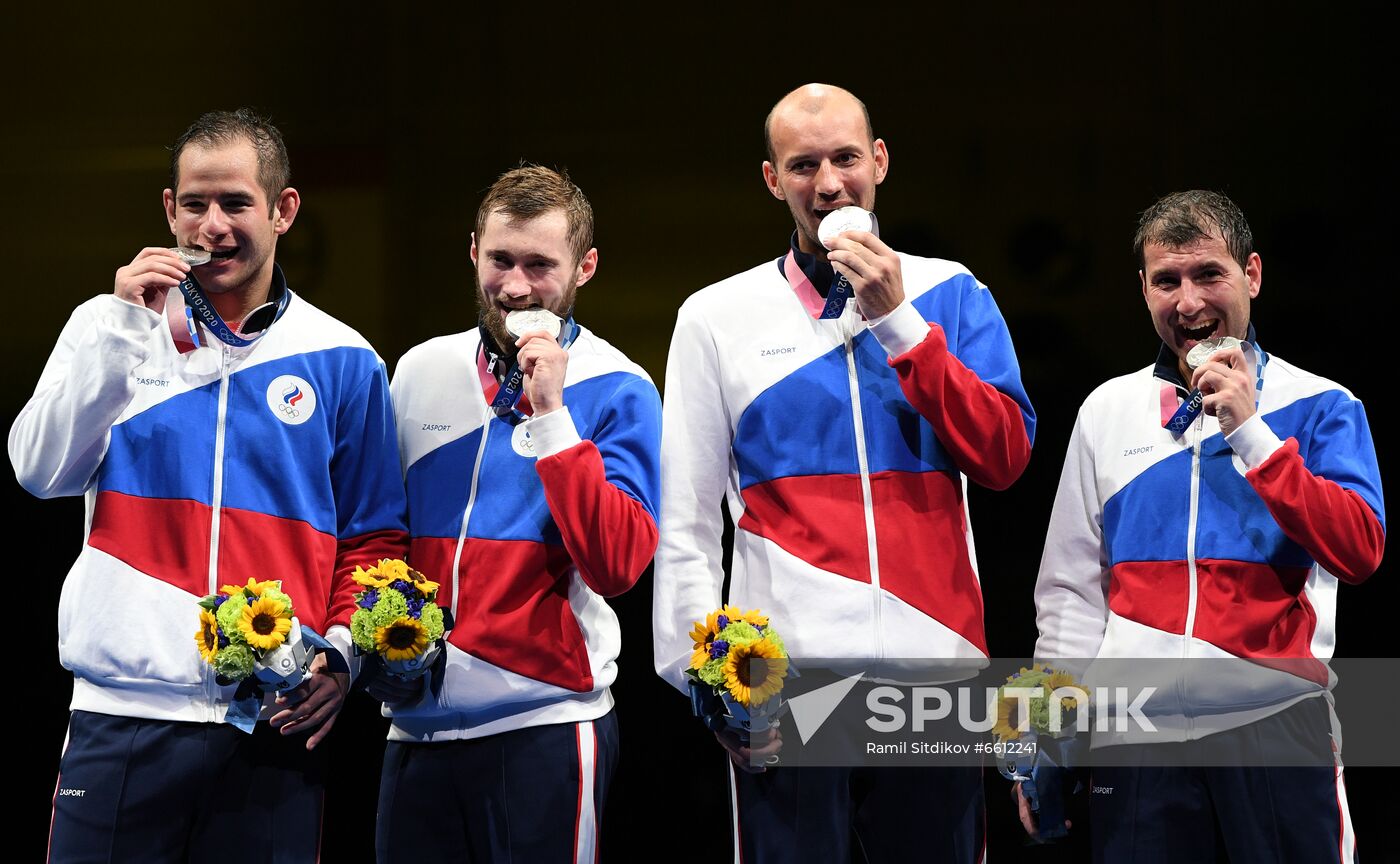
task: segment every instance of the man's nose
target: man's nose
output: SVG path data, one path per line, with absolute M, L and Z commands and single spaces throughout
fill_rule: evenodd
M 230 232 L 230 225 L 227 216 L 219 205 L 210 203 L 204 214 L 200 224 L 200 229 L 203 233 L 212 238 L 222 237 Z
M 842 190 L 842 184 L 839 172 L 830 162 L 824 160 L 817 169 L 815 189 L 817 193 L 825 197 L 836 197 Z
M 522 298 L 530 295 L 531 289 L 529 281 L 518 266 L 509 272 L 502 281 L 501 290 L 504 295 L 511 298 Z
M 1177 313 L 1188 317 L 1198 312 L 1205 306 L 1203 290 L 1192 281 L 1186 280 L 1181 284 L 1177 299 Z

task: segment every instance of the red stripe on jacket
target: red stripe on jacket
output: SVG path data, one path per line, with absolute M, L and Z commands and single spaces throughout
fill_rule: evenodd
M 1286 536 L 1302 547 L 1326 570 L 1345 582 L 1355 584 L 1362 582 L 1378 569 L 1384 550 L 1385 532 L 1373 510 L 1358 494 L 1309 471 L 1300 455 L 1296 439 L 1290 438 L 1260 465 L 1247 473 L 1246 477 Z
M 884 471 L 869 475 L 882 589 L 954 631 L 986 654 L 982 596 L 966 544 L 961 484 L 955 475 L 940 471 L 912 472 Z M 788 477 L 752 485 L 743 490 L 745 510 L 738 527 L 770 541 L 814 567 L 869 585 L 872 580 L 859 475 L 813 475 Z
M 896 370 L 902 390 L 910 403 L 933 427 L 938 440 L 964 474 L 980 485 L 995 490 L 1007 489 L 1021 474 L 1029 462 L 1031 447 L 1020 406 L 1011 398 L 983 380 L 948 351 L 945 333 L 940 325 L 930 322 L 930 332 L 922 343 L 887 362 Z
M 536 466 L 553 521 L 559 530 L 565 547 L 587 585 L 603 597 L 617 596 L 633 586 L 655 554 L 658 541 L 656 522 L 640 502 L 606 479 L 603 459 L 595 443 L 585 440 L 561 452 L 537 460 Z

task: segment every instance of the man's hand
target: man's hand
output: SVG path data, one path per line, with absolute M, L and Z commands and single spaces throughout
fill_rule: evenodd
M 563 407 L 562 394 L 568 360 L 568 355 L 547 332 L 540 330 L 523 334 L 515 343 L 518 350 L 517 361 L 524 376 L 524 387 L 535 417 Z
M 749 773 L 761 773 L 767 771 L 766 766 L 770 758 L 776 757 L 782 746 L 781 733 L 776 724 L 767 729 L 750 735 L 750 746 L 744 746 L 736 733 L 727 730 L 715 732 L 716 738 L 728 753 L 733 764 L 739 769 Z
M 390 674 L 386 671 L 381 670 L 365 686 L 365 691 L 373 698 L 380 702 L 393 705 L 416 702 L 420 699 L 424 688 L 425 674 L 409 680 Z
M 861 313 L 868 319 L 874 319 L 892 312 L 905 298 L 900 261 L 897 254 L 871 232 L 847 231 L 834 238 L 832 249 L 828 253 L 828 260 L 838 272 L 850 281 L 854 289 Z
M 290 735 L 314 730 L 306 745 L 308 750 L 314 749 L 330 731 L 349 687 L 349 674 L 328 672 L 326 657 L 323 650 L 313 659 L 306 679 L 293 690 L 277 694 L 276 705 L 288 707 L 270 718 L 269 723 L 274 728 L 280 728 L 281 734 Z
M 1203 408 L 1206 413 L 1216 417 L 1223 434 L 1228 435 L 1255 413 L 1255 383 L 1248 369 L 1242 350 L 1238 348 L 1216 351 L 1208 360 L 1194 371 L 1191 381 L 1191 388 L 1199 388 L 1204 397 Z
M 1039 833 L 1038 821 L 1022 789 L 1022 782 L 1012 783 L 1012 797 L 1016 802 L 1018 816 L 1023 827 L 1027 833 L 1033 840 L 1040 842 L 1042 838 Z M 1064 824 L 1066 829 L 1070 829 L 1072 825 L 1071 821 L 1067 819 Z
M 161 311 L 164 307 L 164 300 L 169 290 L 177 286 L 184 279 L 190 268 L 174 251 L 163 247 L 148 247 L 140 251 L 132 262 L 116 271 L 114 293 L 119 298 L 135 305 L 142 305 L 155 311 Z

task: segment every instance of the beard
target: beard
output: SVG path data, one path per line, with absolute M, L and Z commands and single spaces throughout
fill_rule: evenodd
M 820 259 L 826 260 L 826 246 L 822 244 L 822 238 L 817 237 L 815 228 L 810 227 L 795 209 L 792 213 L 792 221 L 797 224 L 797 231 L 806 241 L 812 249 L 812 253 Z M 802 248 L 800 243 L 797 248 Z
M 478 276 L 476 297 L 480 323 L 484 325 L 500 352 L 508 358 L 514 358 L 517 352 L 515 342 L 517 337 L 511 335 L 507 329 L 505 320 L 506 316 L 494 302 L 490 302 L 485 298 Z M 562 319 L 567 317 L 571 312 L 575 302 L 577 290 L 577 280 L 572 278 L 556 304 L 541 306 Z

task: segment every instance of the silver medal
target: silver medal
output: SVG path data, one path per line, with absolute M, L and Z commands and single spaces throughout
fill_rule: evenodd
M 1243 343 L 1239 338 L 1227 336 L 1203 340 L 1196 345 L 1187 354 L 1187 365 L 1192 369 L 1198 368 L 1210 359 L 1216 352 L 1240 347 Z
M 171 250 L 175 252 L 187 266 L 199 266 L 209 263 L 211 259 L 211 253 L 206 250 L 187 247 L 175 247 Z
M 876 222 L 873 213 L 860 207 L 852 205 L 840 208 L 830 213 L 822 219 L 818 229 L 818 238 L 825 248 L 830 249 L 836 236 L 847 231 L 855 231 L 876 232 Z
M 552 338 L 557 339 L 562 325 L 562 320 L 550 311 L 540 308 L 520 310 L 513 310 L 506 315 L 505 325 L 508 332 L 517 339 L 529 332 L 544 331 Z

